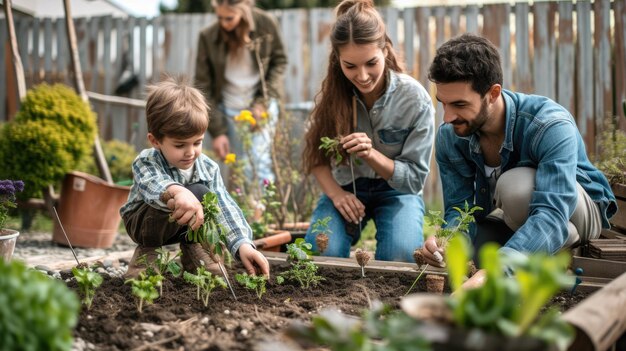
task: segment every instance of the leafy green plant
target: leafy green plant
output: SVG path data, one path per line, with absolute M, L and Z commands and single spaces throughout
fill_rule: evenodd
M 0 131 L 0 158 L 4 164 L 0 168 L 0 179 L 22 179 L 26 186 L 20 198 L 38 197 L 46 187 L 56 185 L 61 181 L 66 173 L 76 168 L 83 158 L 90 156 L 96 133 L 96 115 L 90 108 L 89 104 L 84 101 L 70 88 L 61 84 L 50 85 L 42 84 L 28 91 L 14 120 L 6 124 Z
M 117 184 L 124 185 L 131 185 L 133 177 L 132 170 L 132 164 L 137 154 L 137 152 L 134 146 L 121 140 L 114 139 L 110 140 L 101 140 L 102 149 L 112 177 Z M 77 167 L 78 170 L 91 174 L 98 174 L 99 172 L 93 158 L 89 157 L 90 158 L 84 158 L 81 163 Z
M 187 239 L 191 241 L 200 243 L 204 249 L 208 251 L 210 255 L 221 257 L 225 257 L 225 259 L 231 259 L 230 254 L 226 247 L 226 234 L 219 222 L 218 217 L 221 211 L 218 202 L 217 195 L 210 192 L 204 194 L 202 203 L 204 214 L 204 222 L 197 230 L 192 230 L 190 226 L 187 233 Z
M 415 351 L 430 350 L 429 343 L 421 335 L 426 332 L 421 325 L 401 311 L 394 311 L 390 306 L 375 302 L 372 308 L 363 312 L 360 319 L 345 315 L 339 311 L 333 310 L 324 310 L 318 316 L 314 316 L 310 324 L 299 322 L 293 323 L 287 331 L 287 336 L 300 343 L 307 345 L 311 344 L 325 347 L 335 351 Z
M 20 261 L 5 261 L 0 258 L 0 344 L 3 350 L 70 350 L 73 344 L 72 331 L 77 322 L 80 305 L 78 298 L 67 286 L 60 281 L 52 279 L 37 271 L 29 269 Z
M 235 278 L 239 283 L 239 284 L 243 286 L 247 289 L 252 290 L 256 292 L 258 298 L 261 299 L 263 294 L 265 294 L 266 290 L 267 277 L 263 275 L 249 275 L 246 273 L 241 274 L 236 274 Z
M 283 272 L 277 276 L 277 283 L 282 284 L 286 280 L 297 281 L 303 289 L 308 289 L 309 287 L 318 285 L 324 278 L 317 274 L 318 268 L 310 259 L 312 245 L 310 243 L 306 243 L 303 238 L 299 238 L 293 243 L 287 245 L 288 260 L 291 266 L 289 270 Z
M 181 266 L 176 262 L 176 258 L 180 257 L 183 253 L 179 251 L 176 255 L 172 256 L 168 250 L 161 248 L 155 250 L 157 254 L 156 259 L 154 263 L 159 274 L 163 275 L 163 276 L 167 273 L 169 273 L 176 277 L 180 276 L 182 272 Z
M 456 220 L 456 226 L 442 227 L 448 223 L 443 218 L 440 211 L 429 211 L 429 216 L 426 217 L 426 224 L 435 228 L 434 233 L 438 247 L 442 248 L 446 248 L 450 239 L 457 234 L 465 235 L 468 233 L 470 224 L 475 222 L 474 213 L 483 209 L 478 206 L 469 207 L 469 203 L 465 202 L 464 208 L 453 207 L 459 214 Z M 414 258 L 418 266 L 421 266 L 425 264 L 424 256 L 423 252 L 424 248 L 419 248 L 414 251 Z M 423 274 L 429 266 L 427 263 L 418 275 L 405 295 L 410 293 Z
M 94 272 L 89 266 L 83 267 L 77 267 L 72 267 L 72 273 L 78 284 L 80 293 L 83 297 L 82 302 L 86 305 L 88 310 L 91 308 L 92 302 L 96 292 L 96 289 L 102 284 L 103 280 L 102 276 L 96 272 Z
M 162 285 L 162 275 L 147 275 L 143 273 L 145 272 L 140 272 L 138 278 L 132 278 L 125 281 L 125 285 L 126 284 L 130 283 L 132 288 L 132 293 L 137 299 L 137 309 L 139 313 L 142 313 L 144 302 L 147 304 L 152 304 L 156 298 L 160 296 L 156 288 Z
M 512 258 L 499 255 L 497 244 L 489 243 L 480 250 L 480 256 L 486 275 L 485 283 L 481 287 L 473 289 L 460 289 L 467 271 L 467 263 L 472 251 L 467 238 L 463 235 L 455 235 L 448 246 L 446 258 L 451 287 L 456 291 L 449 299 L 456 325 L 464 329 L 477 328 L 484 331 L 512 337 L 527 336 L 538 338 L 561 349 L 566 349 L 574 335 L 572 327 L 559 319 L 559 313 L 551 309 L 540 315 L 541 309 L 559 290 L 572 284 L 572 278 L 566 274 L 570 259 L 568 253 L 564 252 L 554 255 L 543 253 L 536 253 L 520 258 Z M 510 269 L 515 272 L 514 277 L 508 277 L 504 271 Z
M 215 288 L 220 287 L 224 289 L 227 287 L 226 283 L 221 277 L 214 275 L 202 266 L 197 268 L 197 274 L 193 274 L 185 271 L 183 274 L 183 278 L 187 281 L 197 286 L 197 299 L 203 301 L 205 307 L 208 306 L 208 300 L 210 295 Z
M 325 155 L 335 161 L 335 165 L 342 164 L 344 157 L 343 152 L 341 148 L 339 141 L 341 137 L 339 136 L 334 138 L 324 137 L 320 138 L 321 143 L 318 149 L 325 150 Z

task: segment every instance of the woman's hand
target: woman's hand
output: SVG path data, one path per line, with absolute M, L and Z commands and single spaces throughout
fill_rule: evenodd
M 355 224 L 359 223 L 365 215 L 365 207 L 362 203 L 353 193 L 342 190 L 339 194 L 331 198 L 335 207 L 340 213 L 346 221 L 351 222 Z
M 353 133 L 346 136 L 341 139 L 340 142 L 343 146 L 344 150 L 349 154 L 355 154 L 359 157 L 365 159 L 369 158 L 371 154 L 372 148 L 372 141 L 366 133 L 356 132 L 358 133 Z
M 226 156 L 230 151 L 229 138 L 224 134 L 220 135 L 213 139 L 212 144 L 213 150 L 217 156 L 220 160 L 224 160 Z
M 434 236 L 430 236 L 425 240 L 422 251 L 425 261 L 429 264 L 436 267 L 444 267 L 445 263 L 443 258 L 444 250 L 443 248 L 439 248 L 437 244 Z

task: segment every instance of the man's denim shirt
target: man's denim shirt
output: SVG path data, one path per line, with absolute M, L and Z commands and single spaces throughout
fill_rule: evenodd
M 503 90 L 502 94 L 505 104 L 506 125 L 505 138 L 500 151 L 502 172 L 517 167 L 530 167 L 536 169 L 535 190 L 531 199 L 528 219 L 501 249 L 501 253 L 515 255 L 515 251 L 529 253 L 540 251 L 554 253 L 561 249 L 568 237 L 567 224 L 577 204 L 577 181 L 600 207 L 603 227 L 609 228 L 608 220 L 617 210 L 615 198 L 603 173 L 595 168 L 588 159 L 582 138 L 570 113 L 556 102 L 542 96 L 521 94 Z M 480 206 L 483 210 L 474 214 L 479 221 L 493 210 L 487 176 L 484 170 L 484 160 L 477 135 L 473 134 L 468 137 L 458 137 L 450 124 L 442 124 L 439 129 L 436 140 L 436 158 L 440 171 L 444 197 L 445 219 L 449 225 L 455 224 L 458 213 L 452 208 L 456 206 L 463 208 L 465 201 Z M 470 238 L 475 239 L 475 224 L 470 230 Z

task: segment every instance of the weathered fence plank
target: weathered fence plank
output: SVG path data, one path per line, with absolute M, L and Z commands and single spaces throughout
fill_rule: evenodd
M 7 20 L 3 16 L 0 20 L 0 42 L 2 46 L 3 50 L 3 54 L 0 55 L 0 67 L 6 67 L 8 66 L 5 53 L 8 51 L 7 40 L 8 40 L 7 27 Z M 0 88 L 0 118 L 3 118 L 0 121 L 8 121 L 8 116 L 5 116 L 5 111 L 7 111 L 7 93 L 8 89 Z M 8 87 L 7 74 L 0 74 L 0 87 Z
M 326 75 L 330 45 L 329 36 L 332 24 L 334 20 L 333 13 L 327 9 L 311 9 L 309 25 L 309 32 L 311 36 L 310 45 L 310 56 L 311 60 L 310 71 L 307 100 L 312 100 L 321 86 L 321 82 Z
M 542 2 L 535 2 L 533 12 L 533 37 L 534 55 L 533 59 L 534 75 L 534 93 L 548 97 L 556 100 L 555 78 L 555 74 L 553 58 L 554 57 L 555 27 L 555 10 L 554 3 Z
M 577 34 L 577 75 L 576 94 L 577 104 L 576 119 L 577 125 L 584 139 L 588 150 L 593 150 L 595 143 L 595 130 L 593 116 L 593 89 L 589 89 L 593 86 L 593 69 L 591 27 L 591 4 L 589 0 L 581 0 L 576 2 L 578 35 Z
M 626 2 L 622 1 L 616 1 L 613 8 L 615 27 L 615 43 L 614 47 L 615 53 L 615 59 L 614 59 L 616 71 L 615 77 L 616 81 L 615 88 L 616 86 L 615 102 L 617 105 L 617 111 L 616 115 L 620 117 L 618 123 L 621 129 L 626 132 L 626 112 L 622 107 L 622 103 L 626 103 Z
M 530 62 L 529 26 L 529 14 L 530 8 L 528 3 L 517 3 L 515 7 L 515 23 L 516 27 L 515 34 L 516 60 L 516 68 L 515 70 L 514 81 L 511 87 L 518 91 L 527 93 L 532 91 L 533 85 Z
M 402 47 L 402 51 L 404 59 L 406 66 L 406 71 L 411 75 L 415 76 L 415 71 L 414 71 L 416 59 L 415 52 L 415 42 L 413 33 L 415 32 L 415 15 L 413 9 L 408 8 L 403 11 L 403 26 L 404 44 Z
M 483 28 L 483 35 L 498 47 L 501 57 L 503 65 L 503 78 L 506 87 L 511 82 L 512 72 L 511 49 L 510 20 L 509 21 L 510 5 L 506 4 L 492 4 L 483 6 L 483 18 L 487 18 L 490 20 L 484 21 Z
M 611 50 L 610 45 L 611 36 L 610 31 L 610 0 L 594 0 L 594 65 L 594 116 L 596 131 L 595 135 L 600 136 L 604 127 L 604 121 L 613 115 L 612 78 Z M 596 145 L 595 152 L 600 152 Z
M 558 28 L 559 36 L 557 60 L 557 101 L 574 114 L 576 109 L 573 90 L 575 73 L 574 66 L 575 62 L 574 57 L 575 52 L 574 49 L 573 20 L 572 14 L 573 4 L 568 2 L 558 2 L 559 23 Z

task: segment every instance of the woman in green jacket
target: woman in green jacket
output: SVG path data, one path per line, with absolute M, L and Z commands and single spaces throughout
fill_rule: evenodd
M 245 159 L 240 138 L 236 133 L 234 117 L 240 114 L 241 110 L 250 110 L 256 121 L 264 120 L 261 127 L 252 127 L 252 143 L 250 163 L 255 166 L 245 169 L 248 176 L 254 175 L 260 182 L 264 179 L 274 180 L 271 162 L 271 141 L 270 136 L 278 117 L 278 103 L 282 94 L 282 81 L 287 61 L 277 22 L 270 14 L 254 7 L 254 0 L 213 0 L 212 4 L 217 16 L 217 22 L 201 31 L 199 36 L 195 78 L 196 86 L 204 93 L 211 108 L 211 121 L 209 127 L 214 152 L 222 160 L 232 152 Z

